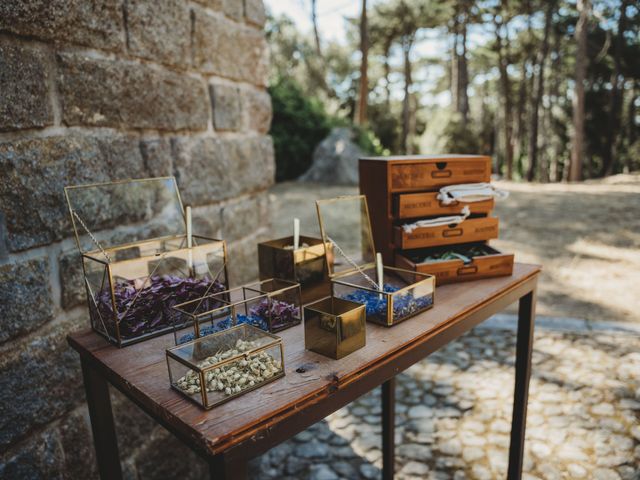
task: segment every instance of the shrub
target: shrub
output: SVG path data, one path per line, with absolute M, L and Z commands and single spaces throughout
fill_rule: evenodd
M 312 162 L 312 155 L 316 145 L 327 136 L 332 126 L 332 119 L 326 112 L 323 106 L 317 99 L 305 96 L 300 87 L 294 80 L 286 78 L 280 78 L 277 82 L 269 87 L 273 108 L 273 119 L 270 134 L 273 138 L 276 162 L 276 181 L 283 181 L 297 178 L 309 168 Z

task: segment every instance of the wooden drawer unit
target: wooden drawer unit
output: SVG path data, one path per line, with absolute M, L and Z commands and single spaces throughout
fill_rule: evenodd
M 494 217 L 486 217 L 484 218 L 469 218 L 458 225 L 417 228 L 410 233 L 406 233 L 402 226 L 394 226 L 394 232 L 395 244 L 397 248 L 403 250 L 474 242 L 490 240 L 498 237 L 498 219 Z
M 359 163 L 360 191 L 367 197 L 375 245 L 383 255 L 385 262 L 407 271 L 430 274 L 436 277 L 437 284 L 458 282 L 512 274 L 514 255 L 503 253 L 489 246 L 486 241 L 499 237 L 499 220 L 490 216 L 494 206 L 494 199 L 479 202 L 443 204 L 437 198 L 440 188 L 451 185 L 490 182 L 491 162 L 490 157 L 473 155 L 435 155 L 429 156 L 384 157 L 362 158 Z M 417 228 L 408 233 L 401 226 L 421 219 L 460 215 L 464 206 L 469 206 L 470 216 L 459 224 Z
M 484 243 L 459 245 L 454 248 L 444 248 L 440 247 L 396 253 L 395 261 L 396 267 L 436 276 L 436 285 L 474 280 L 499 276 L 511 275 L 513 271 L 514 255 L 501 252 Z M 428 257 L 444 253 L 448 250 L 455 251 L 463 254 L 469 251 L 475 251 L 475 255 L 468 255 L 469 261 L 458 259 L 442 260 L 436 261 L 424 260 Z
M 456 201 L 448 205 L 444 205 L 437 197 L 439 192 L 420 192 L 418 193 L 403 193 L 394 195 L 394 204 L 393 213 L 395 218 L 400 219 L 405 219 L 423 217 L 453 215 L 459 215 L 462 209 L 465 204 L 470 208 L 471 214 L 488 214 L 494 209 L 494 199 L 484 201 L 460 204 L 462 203 Z
M 436 193 L 440 187 L 455 184 L 485 182 L 490 181 L 491 165 L 491 157 L 476 155 L 455 155 L 425 155 L 378 157 L 367 157 L 359 159 L 360 192 L 366 196 L 369 207 L 375 245 L 382 254 L 385 262 L 389 264 L 393 264 L 395 250 L 402 247 L 395 244 L 394 227 L 399 219 L 438 215 L 438 211 L 432 214 L 418 213 L 409 213 L 410 210 L 419 209 L 429 212 L 431 207 L 426 204 L 425 200 L 434 200 L 436 196 L 424 198 L 405 196 L 414 193 L 423 195 L 427 192 Z M 455 208 L 451 211 L 447 206 L 446 215 L 459 214 L 461 207 Z M 400 207 L 393 203 L 397 199 L 402 205 L 403 214 L 399 217 Z M 485 205 L 472 208 L 489 208 Z

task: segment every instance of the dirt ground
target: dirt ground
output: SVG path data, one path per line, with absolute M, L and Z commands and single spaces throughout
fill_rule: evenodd
M 627 321 L 640 322 L 640 174 L 614 176 L 601 181 L 578 184 L 532 184 L 508 182 L 495 182 L 498 186 L 511 192 L 509 198 L 498 203 L 495 214 L 500 218 L 500 238 L 491 243 L 500 249 L 516 253 L 516 261 L 543 264 L 543 274 L 539 285 L 538 314 L 571 317 L 597 321 Z M 301 218 L 301 233 L 318 235 L 318 224 L 314 200 L 356 193 L 358 188 L 289 182 L 276 185 L 271 189 L 272 221 L 272 238 L 289 235 L 292 229 L 292 217 Z

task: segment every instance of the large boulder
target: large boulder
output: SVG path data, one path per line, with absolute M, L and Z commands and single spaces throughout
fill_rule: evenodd
M 332 129 L 330 133 L 316 148 L 313 154 L 313 161 L 311 167 L 298 179 L 302 181 L 350 185 L 357 185 L 359 181 L 358 166 L 358 159 L 366 154 L 355 142 L 355 133 L 351 128 L 340 127 Z

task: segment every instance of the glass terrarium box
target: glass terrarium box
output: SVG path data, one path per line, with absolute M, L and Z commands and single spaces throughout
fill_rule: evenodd
M 331 244 L 334 251 L 334 261 L 328 271 L 332 284 L 332 296 L 365 305 L 367 320 L 385 326 L 392 326 L 432 307 L 434 303 L 435 279 L 432 275 L 383 265 L 376 265 L 376 255 L 372 234 L 366 197 L 362 195 L 356 195 L 316 201 L 317 211 L 323 240 Z
M 330 289 L 330 281 L 327 275 L 327 262 L 333 262 L 332 249 L 317 238 L 306 236 L 299 236 L 299 247 L 294 249 L 294 240 L 293 236 L 267 241 L 258 244 L 258 255 L 260 279 L 279 278 L 300 284 L 303 303 L 307 303 L 329 295 Z
M 189 220 L 183 208 L 176 182 L 173 177 L 165 177 L 66 187 L 65 192 L 77 243 L 81 256 L 91 324 L 93 329 L 120 347 L 173 331 L 173 305 L 226 290 L 228 286 L 226 245 L 224 241 L 192 234 Z
M 279 337 L 247 324 L 243 324 L 167 349 L 166 354 L 171 387 L 206 409 L 213 407 L 284 376 L 284 355 L 282 341 Z
M 366 321 L 365 306 L 359 303 L 333 297 L 329 297 L 304 307 L 304 322 L 305 348 L 315 352 L 337 360 L 365 346 L 366 342 Z
M 299 284 L 277 279 L 268 279 L 209 295 L 174 306 L 174 333 L 176 345 L 224 330 L 236 325 L 247 324 L 271 333 L 278 332 L 301 323 L 302 319 L 302 304 Z

